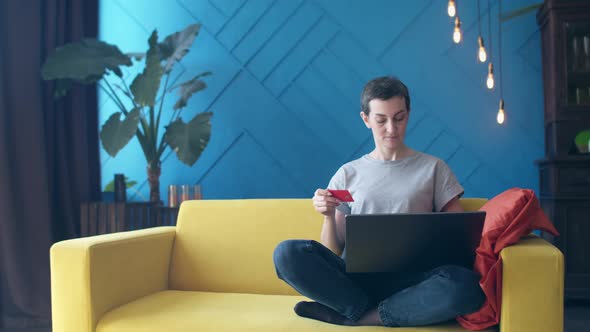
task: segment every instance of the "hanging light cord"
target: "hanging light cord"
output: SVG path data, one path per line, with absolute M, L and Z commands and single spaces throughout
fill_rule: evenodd
M 492 62 L 493 55 L 492 48 L 492 35 L 491 16 L 491 9 L 490 0 L 488 0 L 488 34 L 489 38 L 488 42 L 489 54 L 489 61 Z
M 498 19 L 499 29 L 499 63 L 500 85 L 500 96 L 503 101 L 503 82 L 502 61 L 502 25 L 501 21 L 502 5 L 502 1 L 500 0 L 498 1 L 499 5 Z
M 477 8 L 478 14 L 477 12 L 478 22 L 478 36 L 482 37 L 481 36 L 481 22 L 480 17 L 480 0 L 477 0 Z

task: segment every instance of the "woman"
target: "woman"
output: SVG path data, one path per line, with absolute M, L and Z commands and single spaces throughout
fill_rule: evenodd
M 388 273 L 370 274 L 346 274 L 344 264 L 345 248 L 344 219 L 347 214 L 443 212 L 458 212 L 463 211 L 458 201 L 464 190 L 448 166 L 438 158 L 412 150 L 403 143 L 410 113 L 410 97 L 407 87 L 399 80 L 393 77 L 379 77 L 367 83 L 361 95 L 361 117 L 367 128 L 371 129 L 376 148 L 367 155 L 344 165 L 337 171 L 328 185 L 328 189 L 348 189 L 355 201 L 348 203 L 338 201 L 327 189 L 317 189 L 313 198 L 315 210 L 324 215 L 324 221 L 321 233 L 321 244 L 312 240 L 287 240 L 278 245 L 274 253 L 274 260 L 278 276 L 300 293 L 317 302 L 299 302 L 294 309 L 298 315 L 334 324 L 351 325 L 413 326 L 435 324 L 478 310 L 486 299 L 478 284 L 479 276 L 471 270 L 458 266 L 443 266 L 427 272 L 402 275 L 393 275 Z

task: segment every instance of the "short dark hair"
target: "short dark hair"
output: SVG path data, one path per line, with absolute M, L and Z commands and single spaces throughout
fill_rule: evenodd
M 369 102 L 374 99 L 387 100 L 393 97 L 404 97 L 405 102 L 408 113 L 410 110 L 410 98 L 407 86 L 399 79 L 393 76 L 385 76 L 373 79 L 366 84 L 361 95 L 361 109 L 367 116 L 370 113 Z

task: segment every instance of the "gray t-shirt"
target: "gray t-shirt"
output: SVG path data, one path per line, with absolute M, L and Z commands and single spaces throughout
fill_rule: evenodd
M 464 190 L 450 169 L 445 162 L 433 156 L 419 152 L 413 155 L 400 160 L 390 161 L 377 160 L 367 155 L 343 165 L 332 178 L 327 189 L 347 189 L 352 195 L 354 202 L 340 204 L 337 209 L 346 215 L 357 214 L 414 213 L 440 212 L 443 207 L 452 199 L 463 194 Z

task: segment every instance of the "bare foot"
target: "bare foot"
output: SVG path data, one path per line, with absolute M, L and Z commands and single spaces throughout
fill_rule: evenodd
M 362 317 L 356 322 L 357 325 L 366 326 L 383 326 L 383 322 L 382 322 L 378 312 L 377 308 L 374 308 L 364 313 Z
M 332 324 L 340 325 L 353 326 L 357 326 L 356 322 L 349 319 L 332 309 L 328 307 L 317 302 L 311 302 L 301 301 L 295 305 L 294 310 L 296 314 L 300 316 L 317 320 Z

